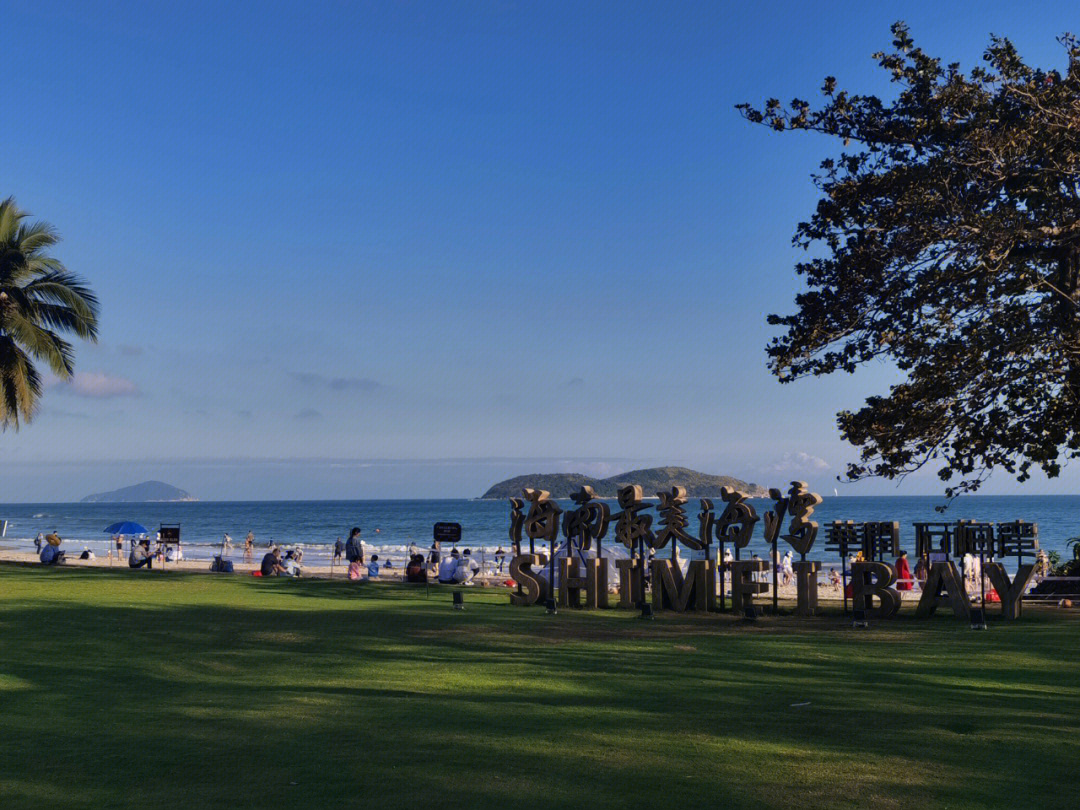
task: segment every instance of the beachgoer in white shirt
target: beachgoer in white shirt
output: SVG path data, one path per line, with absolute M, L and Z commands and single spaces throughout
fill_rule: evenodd
M 438 579 L 440 583 L 448 584 L 454 582 L 454 577 L 458 562 L 457 551 L 445 557 L 440 561 L 438 569 Z
M 471 549 L 466 549 L 463 556 L 458 562 L 453 575 L 454 581 L 460 584 L 471 585 L 473 577 L 479 569 L 479 565 L 471 557 Z

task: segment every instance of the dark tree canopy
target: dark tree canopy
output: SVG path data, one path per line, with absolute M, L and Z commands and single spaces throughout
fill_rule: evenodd
M 974 489 L 997 467 L 1025 481 L 1034 467 L 1054 478 L 1065 461 L 1080 454 L 1080 46 L 1072 36 L 1060 38 L 1068 60 L 1066 73 L 1027 66 L 1007 39 L 992 38 L 982 65 L 965 74 L 916 48 L 905 25 L 895 24 L 894 52 L 874 54 L 899 87 L 894 101 L 839 91 L 834 78 L 824 80 L 824 104 L 819 110 L 802 100 L 738 106 L 748 120 L 779 130 L 808 130 L 841 138 L 845 148 L 837 158 L 825 160 L 814 180 L 823 194 L 812 217 L 798 226 L 794 242 L 809 254 L 796 268 L 807 284 L 792 315 L 770 315 L 769 322 L 786 330 L 768 346 L 771 369 L 782 381 L 854 369 L 880 358 L 898 366 L 901 378 L 886 395 L 869 397 L 862 409 L 837 414 L 843 437 L 861 449 L 861 463 L 849 465 L 848 476 L 896 478 L 927 465 L 938 467 L 949 497 Z

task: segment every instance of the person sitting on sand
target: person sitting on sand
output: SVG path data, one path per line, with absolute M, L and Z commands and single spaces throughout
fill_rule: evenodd
M 465 549 L 462 557 L 459 561 L 455 569 L 453 578 L 456 583 L 464 585 L 473 585 L 472 581 L 480 567 L 471 556 L 471 549 Z
M 133 543 L 131 551 L 129 555 L 129 567 L 134 569 L 145 567 L 152 570 L 153 557 L 150 553 L 150 542 L 147 538 L 138 543 Z
M 438 570 L 438 581 L 443 584 L 453 584 L 456 570 L 458 565 L 459 558 L 459 554 L 457 550 L 453 549 L 450 555 L 446 557 L 439 563 Z
M 263 557 L 260 569 L 262 576 L 265 577 L 288 575 L 287 571 L 281 563 L 281 553 L 279 547 L 275 546 Z
M 289 549 L 280 564 L 285 571 L 286 575 L 293 577 L 299 577 L 301 573 L 302 550 L 295 550 Z
M 378 561 L 379 559 L 379 554 L 373 554 L 367 566 L 368 579 L 378 579 L 380 566 Z
M 427 573 L 424 559 L 422 554 L 416 553 L 411 556 L 410 560 L 405 569 L 405 581 L 411 583 L 427 583 Z
M 64 562 L 65 556 L 65 552 L 61 551 L 59 547 L 62 541 L 58 534 L 54 532 L 45 536 L 45 543 L 40 551 L 39 558 L 40 562 L 44 565 L 55 565 Z
M 828 580 L 834 590 L 839 591 L 841 586 L 841 578 L 839 572 L 834 568 L 829 568 Z

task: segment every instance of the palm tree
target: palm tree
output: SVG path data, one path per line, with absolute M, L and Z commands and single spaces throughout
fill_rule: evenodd
M 0 202 L 0 429 L 19 428 L 20 423 L 31 421 L 37 409 L 43 383 L 33 361 L 45 362 L 59 379 L 70 379 L 74 371 L 73 347 L 60 335 L 69 333 L 83 339 L 97 342 L 98 300 L 88 286 L 47 251 L 60 240 L 54 228 L 45 222 L 26 223 L 28 214 L 19 209 L 12 197 Z

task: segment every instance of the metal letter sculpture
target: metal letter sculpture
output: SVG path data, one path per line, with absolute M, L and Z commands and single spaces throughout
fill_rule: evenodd
M 548 581 L 530 569 L 537 567 L 542 567 L 548 562 L 544 554 L 521 554 L 514 557 L 510 563 L 510 577 L 519 584 L 520 591 L 510 595 L 510 604 L 515 605 L 531 605 L 545 600 L 549 594 Z
M 806 482 L 794 481 L 789 489 L 787 510 L 792 519 L 789 528 L 789 534 L 782 536 L 804 559 L 815 542 L 819 528 L 817 522 L 810 520 L 815 507 L 821 504 L 823 499 L 820 495 L 809 491 Z
M 703 547 L 698 538 L 691 536 L 686 530 L 689 524 L 686 514 L 685 506 L 688 501 L 685 487 L 672 487 L 670 492 L 664 491 L 658 492 L 660 521 L 661 528 L 652 541 L 652 547 L 657 549 L 665 547 L 670 539 L 674 556 L 675 541 L 681 542 L 689 548 L 700 551 Z
M 1022 608 L 1022 597 L 1035 573 L 1035 565 L 1030 563 L 1019 564 L 1016 576 L 1011 582 L 1003 565 L 998 562 L 985 563 L 982 569 L 990 581 L 994 591 L 999 595 L 1003 616 L 1007 619 L 1016 619 L 1021 616 Z
M 560 570 L 558 601 L 560 606 L 571 607 L 579 607 L 581 592 L 585 593 L 585 608 L 606 608 L 608 604 L 607 583 L 608 568 L 602 559 L 592 558 L 581 560 L 567 555 L 559 560 Z M 583 566 L 585 573 L 580 573 Z
M 863 544 L 863 550 L 866 557 L 871 561 L 879 561 L 883 562 L 898 557 L 900 552 L 899 535 L 899 522 L 879 521 L 869 521 L 862 524 Z
M 525 515 L 523 511 L 524 501 L 519 498 L 510 498 L 509 500 L 511 507 L 511 517 L 509 531 L 509 538 L 514 547 L 515 554 L 520 555 L 523 529 L 525 519 Z
M 531 503 L 524 521 L 524 528 L 526 536 L 532 541 L 539 539 L 545 540 L 549 543 L 550 550 L 554 550 L 554 543 L 558 536 L 559 526 L 559 516 L 562 510 L 554 501 L 550 500 L 550 493 L 543 490 L 528 488 L 524 490 L 525 498 Z
M 615 536 L 617 541 L 621 543 L 630 551 L 633 561 L 640 564 L 623 567 L 617 561 L 616 566 L 620 572 L 620 605 L 624 605 L 633 593 L 634 605 L 644 599 L 645 546 L 653 546 L 655 539 L 651 528 L 652 516 L 640 513 L 652 506 L 642 503 L 643 495 L 642 487 L 637 485 L 629 485 L 619 488 L 617 500 L 623 510 L 611 517 L 615 520 Z M 625 588 L 625 582 L 628 577 L 633 582 L 630 588 Z
M 817 522 L 810 519 L 815 507 L 822 503 L 822 496 L 809 491 L 806 482 L 793 481 L 785 499 L 777 488 L 770 489 L 770 496 L 774 501 L 774 509 L 766 513 L 766 539 L 771 545 L 773 596 L 773 612 L 778 613 L 778 555 L 777 540 L 785 515 L 792 516 L 788 534 L 782 537 L 800 556 L 800 561 L 805 563 L 807 554 L 815 543 L 819 528 Z M 811 611 L 802 615 L 811 615 L 817 610 L 816 601 L 817 580 L 815 576 L 812 586 L 814 593 L 810 593 L 811 581 L 805 573 L 796 578 L 798 610 Z
M 745 501 L 750 496 L 725 485 L 721 490 L 721 498 L 727 504 L 724 511 L 715 523 L 717 539 L 721 545 L 729 540 L 733 544 L 735 556 L 738 560 L 738 550 L 747 546 L 753 534 L 754 527 L 759 519 L 754 507 Z
M 1015 556 L 1018 563 L 1022 563 L 1025 557 L 1035 557 L 1039 547 L 1037 524 L 1020 520 L 998 524 L 998 537 L 1002 556 Z
M 916 556 L 929 560 L 931 554 L 940 554 L 947 555 L 952 551 L 956 528 L 956 524 L 951 523 L 915 522 L 916 550 Z
M 619 577 L 619 607 L 624 608 L 632 608 L 644 599 L 644 579 L 642 571 L 645 561 L 634 558 L 626 559 L 616 559 L 615 564 Z
M 644 545 L 653 546 L 654 538 L 651 528 L 652 515 L 639 514 L 652 506 L 642 503 L 643 497 L 642 486 L 630 485 L 619 489 L 617 499 L 622 510 L 611 517 L 616 522 L 615 531 L 616 540 L 624 545 L 629 550 L 633 551 Z
M 550 493 L 541 489 L 525 488 L 524 492 L 525 498 L 530 501 L 529 511 L 525 518 L 524 530 L 530 541 L 530 553 L 535 553 L 534 543 L 536 539 L 546 540 L 548 544 L 548 590 L 554 587 L 555 575 L 555 561 L 556 543 L 559 531 L 561 509 L 554 501 L 550 500 Z
M 852 567 L 852 580 L 853 610 L 865 610 L 867 615 L 877 618 L 890 618 L 896 614 L 900 607 L 899 593 L 890 586 L 896 582 L 896 573 L 892 566 L 882 562 L 867 561 L 869 562 L 856 562 Z M 875 596 L 879 603 L 875 606 L 871 604 Z
M 592 486 L 582 486 L 579 491 L 569 497 L 578 505 L 576 509 L 565 511 L 563 519 L 563 533 L 567 540 L 572 543 L 576 540 L 581 549 L 590 550 L 593 540 L 597 541 L 597 556 L 600 557 L 600 543 L 606 534 L 610 523 L 610 510 L 607 504 L 596 500 L 596 495 Z
M 795 575 L 797 596 L 796 615 L 809 616 L 817 615 L 820 611 L 818 605 L 818 574 L 820 570 L 820 563 L 816 561 L 801 560 L 793 562 L 792 566 Z
M 690 609 L 701 611 L 712 610 L 715 604 L 715 563 L 711 560 L 694 560 L 690 562 L 685 579 L 677 561 L 668 559 L 653 559 L 652 564 L 652 597 L 655 610 L 669 609 L 681 612 Z
M 843 612 L 847 614 L 848 559 L 854 554 L 862 553 L 864 540 L 861 523 L 857 524 L 852 521 L 833 521 L 828 527 L 825 546 L 826 550 L 834 552 L 840 557 L 842 570 Z
M 938 607 L 950 607 L 955 615 L 966 620 L 970 619 L 970 604 L 960 575 L 953 561 L 934 562 L 930 568 L 927 580 L 923 587 L 922 595 L 916 609 L 916 617 L 923 618 L 931 616 Z
M 732 575 L 731 579 L 732 609 L 738 613 L 754 606 L 754 596 L 768 590 L 768 585 L 764 582 L 759 581 L 754 578 L 766 570 L 766 561 L 758 559 L 736 560 L 730 564 Z

